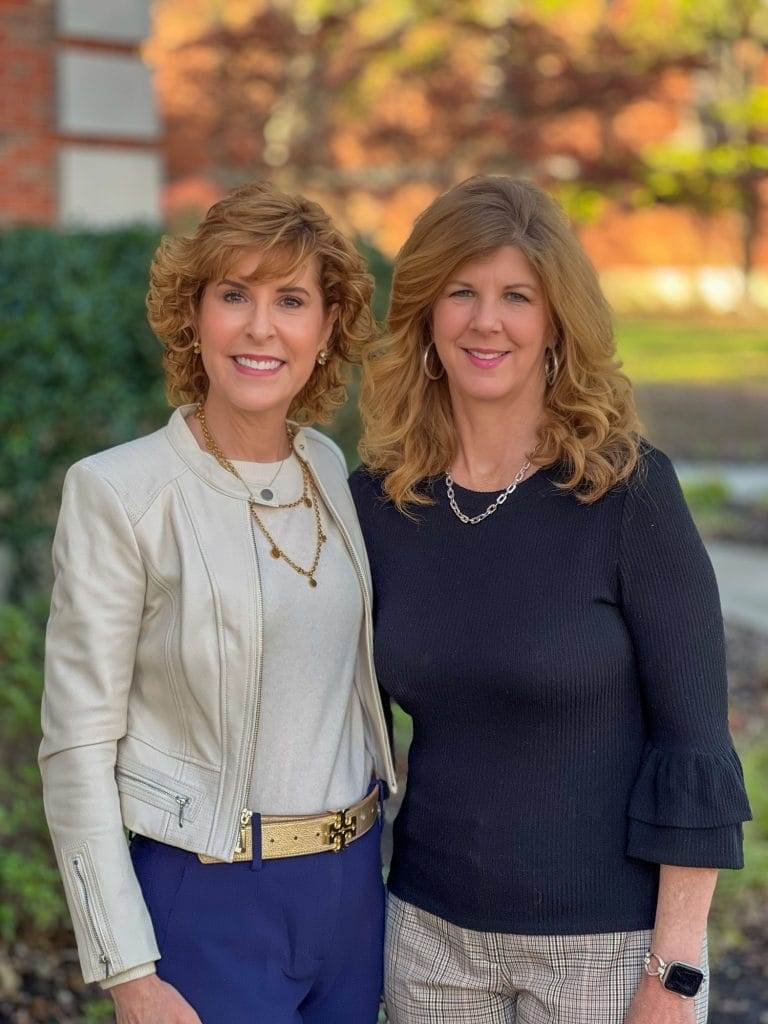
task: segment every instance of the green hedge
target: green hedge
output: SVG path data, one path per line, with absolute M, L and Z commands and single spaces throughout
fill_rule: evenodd
M 36 757 L 40 738 L 40 702 L 42 690 L 42 659 L 44 606 L 42 601 L 36 609 L 24 609 L 0 604 L 0 942 L 9 942 L 21 935 L 55 931 L 68 923 L 63 893 L 43 813 L 41 786 Z
M 144 303 L 148 265 L 158 240 L 157 233 L 144 229 L 64 234 L 47 229 L 23 228 L 0 234 L 0 432 L 4 453 L 0 462 L 1 542 L 13 551 L 11 597 L 19 597 L 47 584 L 51 532 L 56 518 L 62 480 L 67 467 L 82 456 L 157 428 L 166 416 L 160 367 L 160 349 L 146 322 Z

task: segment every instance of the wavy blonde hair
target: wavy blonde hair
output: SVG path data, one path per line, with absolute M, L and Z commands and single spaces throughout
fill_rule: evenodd
M 245 251 L 255 247 L 262 253 L 256 277 L 261 280 L 288 277 L 313 256 L 319 261 L 319 282 L 326 308 L 336 303 L 339 309 L 327 347 L 329 357 L 324 365 L 318 365 L 289 408 L 288 417 L 299 423 L 327 422 L 346 399 L 347 372 L 354 353 L 374 337 L 375 325 L 371 310 L 373 280 L 356 248 L 336 227 L 320 205 L 300 195 L 288 195 L 264 180 L 238 187 L 212 206 L 191 237 L 164 236 L 155 254 L 150 271 L 150 283 L 146 301 L 149 323 L 163 346 L 166 393 L 172 406 L 204 400 L 209 384 L 200 354 L 194 350 L 198 340 L 197 313 L 203 292 L 208 282 L 221 279 Z
M 418 485 L 426 478 L 444 473 L 456 454 L 456 436 L 446 375 L 435 381 L 426 378 L 423 363 L 425 348 L 431 341 L 432 309 L 447 281 L 468 261 L 489 256 L 504 245 L 517 246 L 539 278 L 550 312 L 559 367 L 554 383 L 546 387 L 544 418 L 533 463 L 541 467 L 562 461 L 567 475 L 557 486 L 576 492 L 580 501 L 593 502 L 631 474 L 639 460 L 640 429 L 629 380 L 619 369 L 610 312 L 593 267 L 558 204 L 535 184 L 500 176 L 473 176 L 440 196 L 418 217 L 395 262 L 386 334 L 365 346 L 361 356 L 363 371 L 360 403 L 364 429 L 359 451 L 370 470 L 383 474 L 384 491 L 400 508 L 431 503 Z

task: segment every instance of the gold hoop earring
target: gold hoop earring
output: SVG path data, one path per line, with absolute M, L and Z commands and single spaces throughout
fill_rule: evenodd
M 322 349 L 318 354 L 316 359 L 317 365 L 323 366 L 327 363 L 328 357 L 328 353 L 326 349 Z
M 554 385 L 559 371 L 559 360 L 554 349 L 548 346 L 545 357 L 545 381 L 550 387 Z
M 432 341 L 424 348 L 423 359 L 423 366 L 425 375 L 429 381 L 436 381 L 442 378 L 445 372 L 444 367 L 441 362 L 440 364 L 441 368 L 439 374 L 434 374 L 430 371 L 429 364 L 429 356 L 430 350 L 434 347 L 434 342 Z

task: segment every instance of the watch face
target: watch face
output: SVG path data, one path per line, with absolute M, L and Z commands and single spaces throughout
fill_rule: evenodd
M 672 962 L 664 973 L 664 985 L 667 989 L 685 997 L 692 997 L 696 995 L 703 980 L 703 974 L 700 970 L 680 962 Z

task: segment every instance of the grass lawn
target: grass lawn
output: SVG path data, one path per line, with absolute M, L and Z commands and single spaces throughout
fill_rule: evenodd
M 630 378 L 636 383 L 696 383 L 700 384 L 768 382 L 768 318 L 762 324 L 757 321 L 747 322 L 734 318 L 641 318 L 617 317 L 616 330 L 619 355 Z

